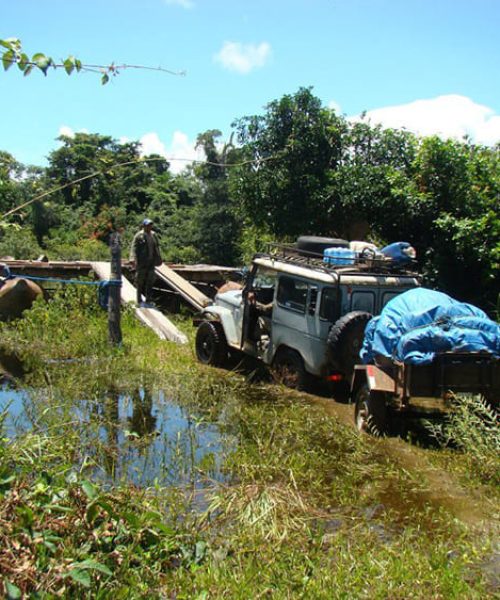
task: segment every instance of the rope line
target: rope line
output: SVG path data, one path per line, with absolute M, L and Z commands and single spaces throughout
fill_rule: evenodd
M 105 284 L 109 286 L 115 286 L 122 287 L 122 281 L 118 280 L 87 281 L 55 278 L 49 277 L 34 276 L 30 276 L 22 274 L 15 274 L 11 272 L 7 279 L 11 279 L 17 277 L 33 281 L 39 281 L 54 282 L 63 284 L 86 285 L 97 286 L 101 286 Z
M 6 277 L 0 281 L 0 286 L 7 281 L 16 278 L 24 279 L 32 281 L 47 282 L 54 282 L 62 284 L 81 285 L 94 286 L 98 287 L 97 293 L 98 297 L 97 299 L 99 305 L 102 309 L 107 310 L 109 302 L 109 294 L 110 288 L 115 287 L 122 288 L 122 281 L 117 279 L 104 280 L 98 281 L 86 281 L 71 279 L 62 279 L 50 277 L 20 275 L 12 273 L 8 267 L 4 264 L 3 269 Z
M 142 158 L 115 164 L 104 170 L 96 171 L 77 179 L 47 191 L 12 209 L 0 216 L 0 219 L 4 219 L 9 216 L 30 205 L 38 200 L 40 200 L 58 191 L 60 191 L 89 179 L 109 172 L 116 168 L 130 165 L 142 162 L 146 162 L 165 161 L 170 162 L 175 160 L 220 167 L 221 168 L 226 168 L 244 166 L 248 164 L 253 164 L 258 165 L 265 162 L 279 159 L 279 154 L 268 157 L 256 159 L 250 159 L 236 163 L 218 163 L 193 159 L 171 157 L 173 158 L 163 157 Z

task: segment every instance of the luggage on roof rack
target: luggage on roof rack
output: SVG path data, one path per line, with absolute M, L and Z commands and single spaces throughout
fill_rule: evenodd
M 416 274 L 415 262 L 404 264 L 384 256 L 376 256 L 354 253 L 356 255 L 343 256 L 336 260 L 331 256 L 349 249 L 341 247 L 333 248 L 332 252 L 326 254 L 326 250 L 320 253 L 303 250 L 292 244 L 269 243 L 267 254 L 272 258 L 299 266 L 331 271 L 353 272 L 399 274 Z

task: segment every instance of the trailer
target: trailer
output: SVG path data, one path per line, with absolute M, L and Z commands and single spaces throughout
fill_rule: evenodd
M 377 435 L 383 435 L 388 432 L 391 419 L 395 415 L 401 418 L 416 413 L 427 402 L 442 412 L 448 408 L 451 400 L 455 395 L 464 393 L 481 395 L 492 408 L 500 410 L 500 360 L 486 352 L 446 352 L 437 355 L 432 363 L 419 365 L 402 363 L 388 360 L 381 364 L 355 365 L 351 388 L 351 400 L 355 406 L 355 421 L 357 429 Z

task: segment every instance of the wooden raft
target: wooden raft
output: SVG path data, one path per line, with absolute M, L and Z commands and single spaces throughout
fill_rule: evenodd
M 184 344 L 188 342 L 187 338 L 165 315 L 155 308 L 141 308 L 136 305 L 136 289 L 127 279 L 122 277 L 121 298 L 122 303 L 130 303 L 134 304 L 134 311 L 138 319 L 155 332 L 159 338 L 173 341 L 180 344 Z M 91 262 L 91 267 L 100 280 L 109 280 L 111 273 L 110 262 Z
M 165 264 L 155 268 L 156 276 L 175 291 L 189 304 L 197 311 L 202 311 L 206 306 L 212 302 L 210 298 L 204 294 L 188 281 Z

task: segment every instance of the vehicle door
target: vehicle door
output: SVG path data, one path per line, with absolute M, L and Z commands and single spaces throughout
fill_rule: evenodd
M 319 340 L 318 333 L 317 315 L 319 292 L 319 286 L 317 282 L 307 281 L 299 277 L 286 274 L 281 274 L 278 279 L 277 290 L 272 323 L 272 340 L 275 350 L 281 346 L 286 346 L 295 350 L 302 356 L 307 371 L 315 373 L 318 360 L 318 344 Z
M 274 270 L 258 265 L 253 266 L 242 293 L 243 311 L 241 349 L 246 342 L 255 342 L 255 332 L 257 317 L 254 300 L 266 304 L 274 301 L 277 274 Z

